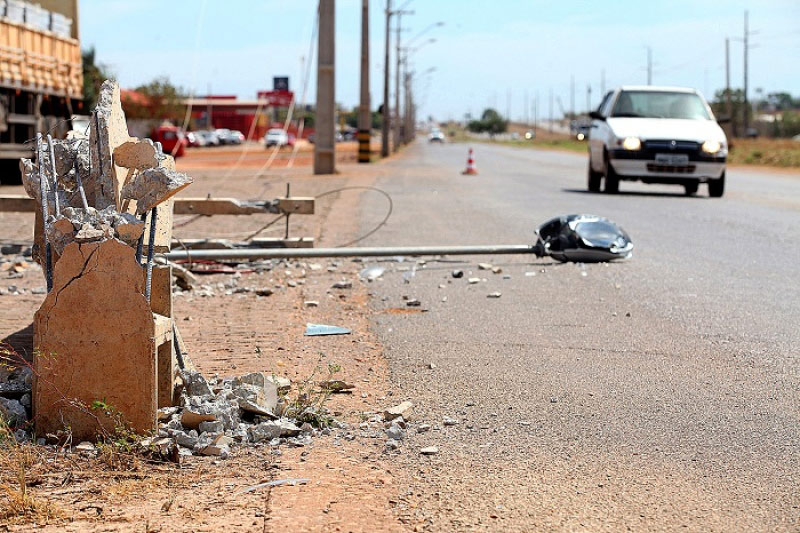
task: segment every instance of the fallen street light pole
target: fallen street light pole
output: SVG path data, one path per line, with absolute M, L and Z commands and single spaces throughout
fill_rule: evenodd
M 323 258 L 346 257 L 384 257 L 407 256 L 464 255 L 496 255 L 535 254 L 537 246 L 532 245 L 475 245 L 471 246 L 428 246 L 382 247 L 327 248 L 265 249 L 203 249 L 171 251 L 160 256 L 171 261 L 186 260 L 234 260 Z
M 602 262 L 628 258 L 632 256 L 633 244 L 625 231 L 610 220 L 593 215 L 564 215 L 550 220 L 537 227 L 535 244 L 508 245 L 371 247 L 268 249 L 249 248 L 239 249 L 195 249 L 169 252 L 161 255 L 164 259 L 173 261 L 184 260 L 227 260 L 282 259 L 350 257 L 440 256 L 449 255 L 501 255 L 532 254 L 538 257 L 548 256 L 563 262 Z

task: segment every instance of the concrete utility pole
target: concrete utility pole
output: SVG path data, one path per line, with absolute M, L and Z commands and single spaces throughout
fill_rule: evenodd
M 554 121 L 553 112 L 553 94 L 552 87 L 549 91 L 549 132 L 552 133 L 553 131 L 553 119 Z
M 371 158 L 370 147 L 371 117 L 369 83 L 369 7 L 368 0 L 362 0 L 361 41 L 361 65 L 360 88 L 360 105 L 358 121 L 358 130 L 359 152 L 358 159 L 359 163 L 369 163 Z
M 652 85 L 652 50 L 650 46 L 647 47 L 647 85 Z
M 748 97 L 748 66 L 749 36 L 750 32 L 748 30 L 748 11 L 744 11 L 744 33 L 743 37 L 744 53 L 744 70 L 743 91 L 744 115 L 743 119 L 744 131 L 745 137 L 747 134 L 747 130 L 749 126 L 749 115 L 750 113 Z
M 570 78 L 570 117 L 571 119 L 575 117 L 575 89 L 574 74 Z
M 536 135 L 538 124 L 538 111 L 539 93 L 537 89 L 534 101 L 533 114 L 533 131 Z
M 397 17 L 396 28 L 396 63 L 395 86 L 395 120 L 393 124 L 393 151 L 396 152 L 399 148 L 401 140 L 400 99 L 401 63 L 401 22 L 403 14 L 412 14 L 414 12 L 399 10 L 394 13 Z
M 335 0 L 319 0 L 318 66 L 314 156 L 314 174 L 335 174 Z
M 587 115 L 591 110 L 591 94 L 592 92 L 591 85 L 587 84 L 586 91 L 586 109 Z
M 389 146 L 389 135 L 391 123 L 391 115 L 389 103 L 389 78 L 390 68 L 389 64 L 390 54 L 390 24 L 392 12 L 392 0 L 387 0 L 386 15 L 385 40 L 384 75 L 383 107 L 382 120 L 382 134 L 381 157 L 388 157 L 390 151 Z
M 731 134 L 735 137 L 736 133 L 735 121 L 733 116 L 732 99 L 730 81 L 730 39 L 726 37 L 725 42 L 725 63 L 726 95 L 726 110 L 727 116 L 730 121 Z

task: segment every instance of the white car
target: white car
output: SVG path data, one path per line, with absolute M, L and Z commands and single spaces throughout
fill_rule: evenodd
M 268 147 L 276 145 L 279 147 L 285 146 L 289 144 L 288 134 L 282 129 L 270 129 L 264 138 L 266 146 Z
M 644 86 L 624 86 L 606 94 L 598 109 L 590 114 L 592 121 L 589 144 L 588 190 L 599 192 L 604 181 L 605 193 L 618 193 L 620 180 L 683 185 L 687 195 L 696 194 L 700 183 L 707 183 L 710 197 L 720 197 L 724 194 L 726 161 L 728 152 L 727 139 L 706 101 L 698 91 L 687 88 Z

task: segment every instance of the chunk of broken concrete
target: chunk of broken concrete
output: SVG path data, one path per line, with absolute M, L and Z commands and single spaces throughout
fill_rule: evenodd
M 281 423 L 274 421 L 268 421 L 249 427 L 247 431 L 248 439 L 252 442 L 260 442 L 266 440 L 268 441 L 277 438 L 281 436 Z
M 355 385 L 349 384 L 342 380 L 327 380 L 319 382 L 319 386 L 324 390 L 336 393 L 341 392 L 348 392 L 355 388 Z
M 385 410 L 383 414 L 384 420 L 389 421 L 393 420 L 399 417 L 401 417 L 408 421 L 413 405 L 413 403 L 409 401 L 406 401 Z
M 129 169 L 144 170 L 157 167 L 159 166 L 159 160 L 156 148 L 150 139 L 134 139 L 117 146 L 113 154 L 115 164 Z
M 193 179 L 185 174 L 159 167 L 147 169 L 135 175 L 122 187 L 121 196 L 122 200 L 136 200 L 136 213 L 140 215 L 150 211 L 154 207 L 164 202 L 192 183 Z
M 181 423 L 184 427 L 197 430 L 199 427 L 200 423 L 208 421 L 213 421 L 217 420 L 217 415 L 212 413 L 205 413 L 186 408 L 181 415 Z
M 189 370 L 187 370 L 180 373 L 187 393 L 191 396 L 208 396 L 212 395 L 212 391 L 207 381 L 200 372 Z
M 422 455 L 433 455 L 438 454 L 439 451 L 437 446 L 428 446 L 430 447 L 425 447 L 419 450 Z

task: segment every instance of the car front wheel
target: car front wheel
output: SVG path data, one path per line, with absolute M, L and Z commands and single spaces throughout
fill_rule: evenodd
M 685 193 L 688 197 L 689 196 L 696 194 L 700 185 L 696 182 L 692 182 L 694 183 L 688 183 L 684 184 Z
M 709 180 L 708 185 L 709 196 L 714 198 L 718 198 L 723 196 L 725 187 L 725 174 L 724 171 L 722 175 L 719 179 Z
M 588 190 L 591 192 L 600 192 L 601 188 L 602 177 L 603 177 L 602 173 L 594 171 L 592 167 L 592 163 L 590 158 L 588 169 Z
M 605 161 L 605 166 L 604 179 L 605 183 L 604 192 L 610 194 L 615 194 L 619 192 L 619 177 L 611 165 L 606 154 Z

